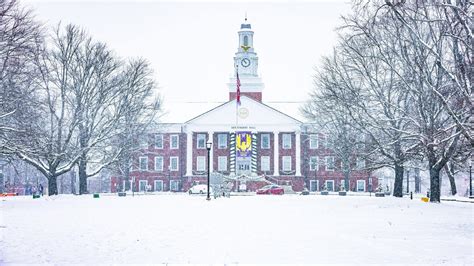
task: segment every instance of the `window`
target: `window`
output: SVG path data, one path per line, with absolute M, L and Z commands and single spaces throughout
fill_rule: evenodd
M 325 186 L 327 191 L 334 191 L 334 180 L 326 180 L 325 182 Z
M 244 36 L 244 46 L 248 46 L 248 36 Z
M 270 149 L 270 134 L 261 134 L 261 149 Z
M 139 140 L 139 144 L 141 148 L 147 148 L 148 146 L 148 137 L 145 133 L 145 135 L 140 136 Z
M 155 148 L 158 149 L 163 149 L 163 135 L 161 134 L 156 134 L 155 137 Z
M 313 192 L 317 191 L 319 186 L 319 180 L 310 180 L 310 191 Z
M 360 192 L 364 192 L 365 190 L 365 180 L 357 180 L 357 191 Z
M 311 156 L 310 159 L 309 163 L 310 165 L 310 169 L 311 171 L 318 170 L 319 170 L 318 161 L 318 157 L 316 156 Z
M 227 148 L 227 134 L 218 134 L 218 147 L 219 149 L 223 149 Z
M 218 171 L 227 171 L 227 156 L 218 156 Z
M 362 134 L 358 134 L 360 135 L 356 135 L 357 148 L 360 149 L 364 150 L 366 146 L 366 142 L 367 138 L 366 135 Z
M 318 135 L 314 134 L 311 134 L 310 137 L 310 149 L 317 149 L 318 147 Z
M 141 192 L 145 192 L 147 189 L 148 181 L 146 180 L 139 180 L 139 191 Z
M 340 181 L 340 188 L 339 186 L 340 190 L 339 188 L 340 191 L 344 190 L 349 190 L 347 189 L 346 189 L 345 182 L 345 180 L 343 179 L 341 180 Z
M 178 149 L 179 145 L 179 135 L 170 135 L 170 149 Z
M 283 156 L 282 159 L 282 165 L 283 163 L 282 167 L 283 171 L 291 171 L 292 169 L 292 167 L 291 156 Z
M 178 180 L 170 180 L 170 191 L 176 192 L 180 190 L 180 181 Z
M 163 181 L 161 180 L 155 180 L 154 183 L 154 187 L 155 191 L 163 191 Z
M 327 135 L 325 136 L 326 144 L 326 148 L 333 148 L 333 141 L 329 135 Z
M 178 161 L 179 163 L 179 157 L 170 157 L 170 171 L 178 171 L 179 168 L 178 164 L 179 166 Z
M 292 144 L 291 141 L 291 134 L 282 134 L 282 148 L 285 149 L 291 149 Z
M 356 161 L 356 168 L 359 169 L 364 169 L 365 167 L 365 160 L 362 158 L 357 158 Z
M 148 169 L 148 157 L 139 157 L 139 166 L 141 171 L 147 171 Z
M 163 171 L 163 157 L 161 156 L 156 156 L 155 159 L 155 171 Z
M 206 170 L 205 165 L 205 161 L 206 157 L 204 156 L 197 156 L 196 159 L 196 170 L 199 171 L 204 171 Z
M 261 156 L 261 171 L 270 171 L 270 156 Z
M 334 157 L 332 156 L 327 156 L 326 159 L 326 171 L 334 171 Z
M 206 134 L 197 134 L 197 148 L 200 149 L 205 149 L 206 147 Z

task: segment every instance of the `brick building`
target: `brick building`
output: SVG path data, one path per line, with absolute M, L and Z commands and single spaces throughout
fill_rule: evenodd
M 234 63 L 237 71 L 227 84 L 229 89 L 229 101 L 195 117 L 183 123 L 169 124 L 162 124 L 143 138 L 140 154 L 134 160 L 130 175 L 132 183 L 137 190 L 144 190 L 147 186 L 154 191 L 186 191 L 195 183 L 207 183 L 207 155 L 206 142 L 212 142 L 210 157 L 210 173 L 219 173 L 234 182 L 234 191 L 240 184 L 245 184 L 248 190 L 253 191 L 268 183 L 291 186 L 295 192 L 307 188 L 312 191 L 319 191 L 324 187 L 335 192 L 343 181 L 343 173 L 337 169 L 339 164 L 328 145 L 328 137 L 321 133 L 315 132 L 312 126 L 287 115 L 263 103 L 263 93 L 264 85 L 258 74 L 258 58 L 253 46 L 253 32 L 247 20 L 240 27 L 238 49 L 234 57 Z M 369 172 L 362 170 L 353 170 L 348 184 L 351 191 L 367 191 L 377 186 L 377 178 L 372 179 Z M 129 187 L 121 176 L 112 176 L 111 181 L 111 192 Z M 237 103 L 237 76 L 240 82 L 240 104 Z M 363 169 L 364 161 L 354 159 L 354 164 Z

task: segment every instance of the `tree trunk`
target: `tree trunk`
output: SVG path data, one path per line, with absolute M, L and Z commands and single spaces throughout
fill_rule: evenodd
M 452 195 L 456 195 L 457 193 L 457 191 L 454 176 L 453 169 L 454 171 L 452 164 L 450 167 L 449 164 L 450 163 L 446 164 L 445 168 L 444 168 L 446 173 L 448 177 L 450 182 L 451 192 Z
M 404 168 L 402 165 L 396 164 L 395 165 L 395 179 L 393 192 L 393 196 L 398 197 L 403 197 L 403 182 Z
M 48 177 L 48 194 L 49 196 L 54 195 L 58 195 L 57 181 L 57 177 L 55 176 L 53 177 Z
M 344 174 L 344 185 L 345 191 L 349 191 L 349 175 L 350 175 L 349 171 L 345 171 Z
M 87 173 L 86 171 L 87 167 L 87 163 L 85 159 L 81 158 L 79 161 L 78 165 L 79 183 L 79 194 L 83 194 L 87 193 Z
M 440 175 L 440 170 L 432 167 L 430 167 L 430 202 L 440 202 L 440 178 L 439 173 Z
M 421 192 L 420 183 L 421 183 L 419 169 L 415 169 L 415 193 L 419 193 Z

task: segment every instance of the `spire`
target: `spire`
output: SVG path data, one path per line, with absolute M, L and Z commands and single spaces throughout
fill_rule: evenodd
M 245 12 L 245 19 L 243 24 L 241 24 L 241 30 L 251 30 L 251 25 L 252 24 L 248 23 L 247 12 Z

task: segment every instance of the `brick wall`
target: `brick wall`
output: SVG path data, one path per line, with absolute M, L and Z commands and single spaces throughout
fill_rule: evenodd
M 295 174 L 296 166 L 296 159 L 295 155 L 296 155 L 295 149 L 296 145 L 296 137 L 294 132 L 280 132 L 279 135 L 279 171 L 280 175 L 293 175 Z M 283 172 L 283 156 L 291 156 L 291 171 L 287 172 Z M 283 134 L 291 134 L 291 148 L 289 149 L 283 149 Z
M 215 132 L 213 138 L 213 146 L 211 151 L 213 154 L 213 169 L 215 172 L 219 172 L 226 175 L 230 174 L 230 145 L 229 147 L 230 140 L 230 136 L 229 132 Z M 227 171 L 218 171 L 218 157 L 221 156 L 227 156 Z M 220 134 L 226 134 L 227 136 L 227 143 L 226 148 L 220 149 L 218 147 L 218 135 Z
M 241 92 L 241 96 L 246 96 L 255 100 L 259 102 L 262 102 L 262 93 L 260 92 Z M 229 100 L 231 101 L 235 99 L 236 97 L 236 92 L 230 92 L 229 95 Z

